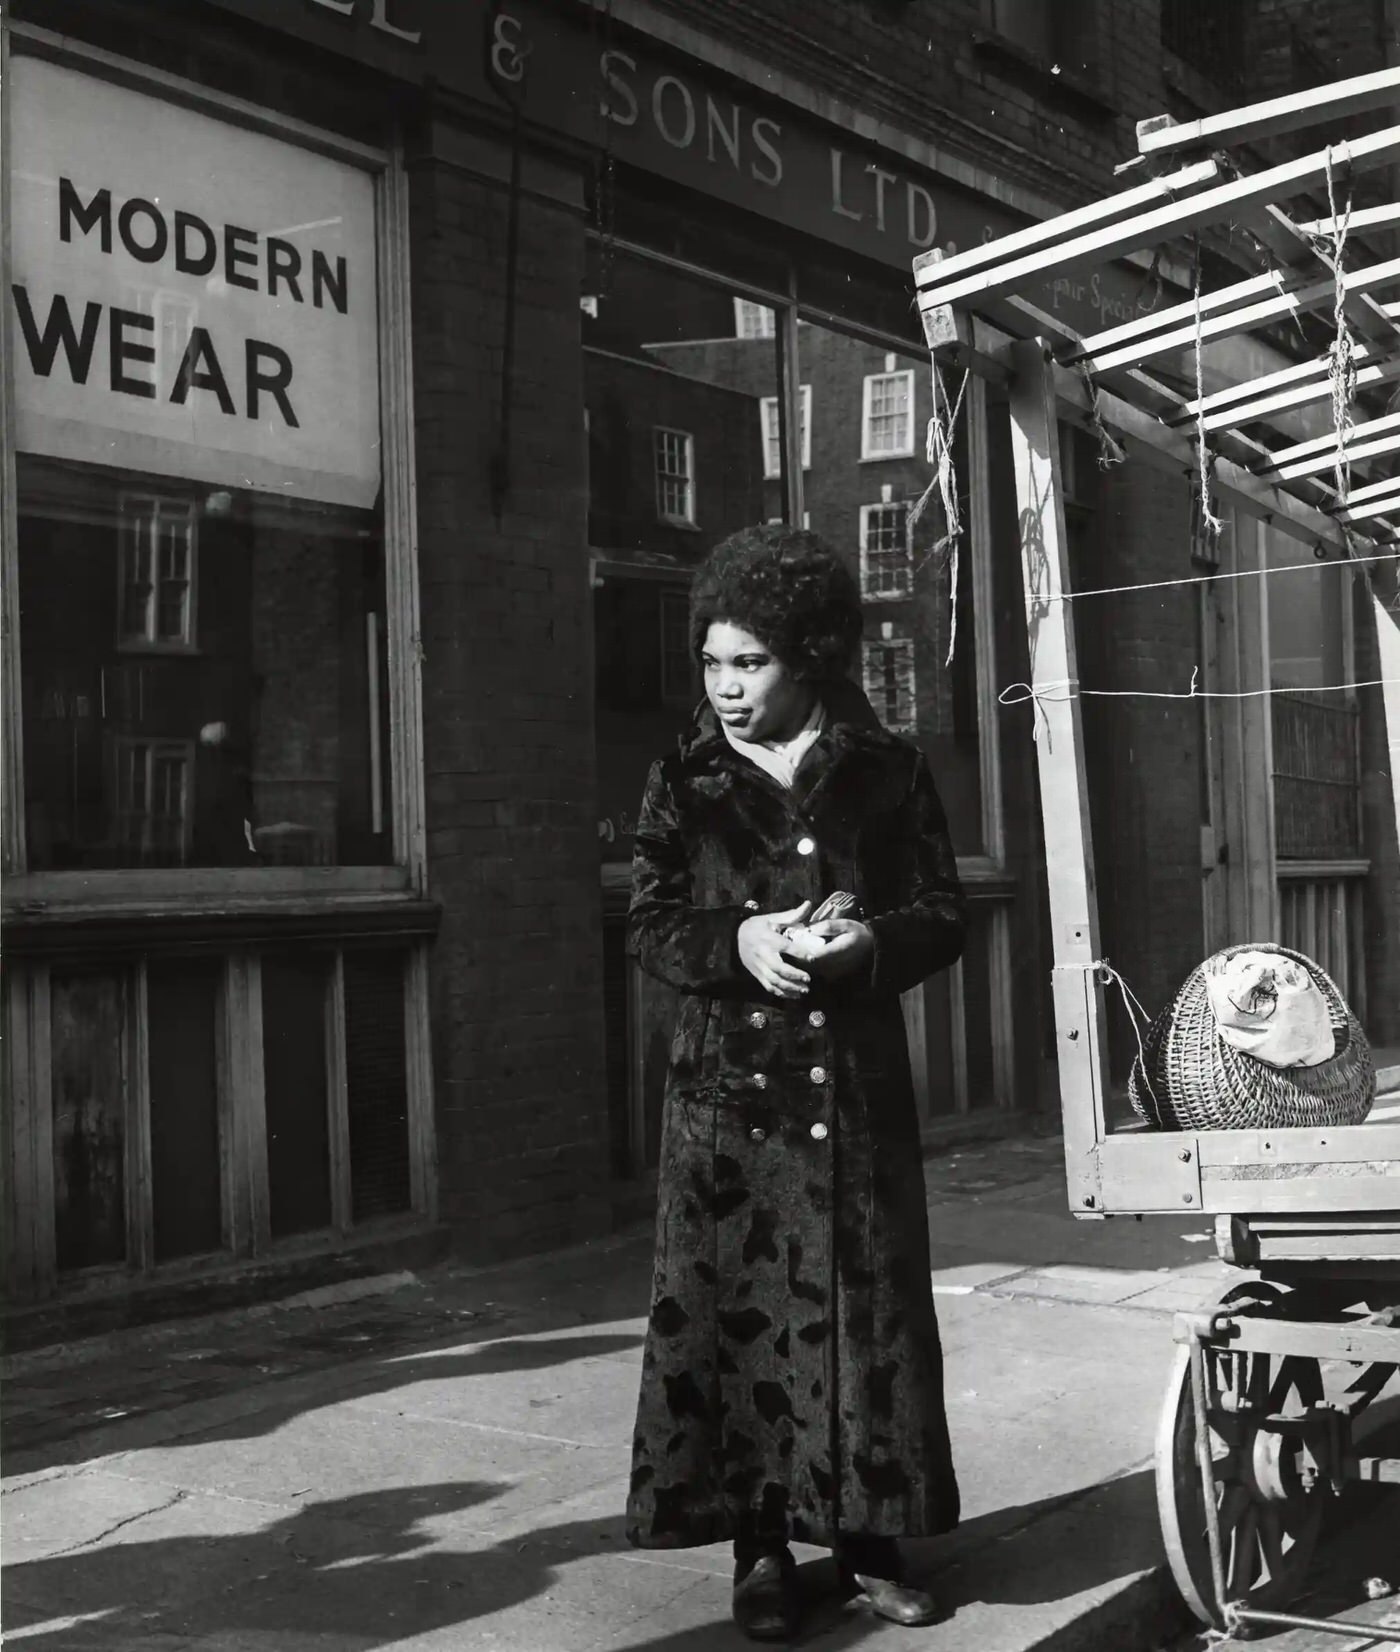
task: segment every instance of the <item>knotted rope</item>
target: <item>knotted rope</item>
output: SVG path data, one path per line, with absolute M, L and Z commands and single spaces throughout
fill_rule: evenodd
M 956 641 L 960 538 L 962 529 L 953 446 L 957 421 L 970 375 L 970 368 L 964 370 L 956 398 L 950 398 L 937 361 L 931 366 L 932 410 L 926 433 L 926 460 L 934 469 L 934 474 L 923 493 L 906 515 L 906 544 L 912 562 L 914 531 L 934 494 L 938 494 L 945 521 L 945 531 L 928 553 L 934 557 L 949 548 L 950 586 L 950 640 L 945 666 L 952 665 Z

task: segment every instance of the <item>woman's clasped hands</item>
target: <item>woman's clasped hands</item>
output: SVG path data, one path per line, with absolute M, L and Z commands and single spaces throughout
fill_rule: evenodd
M 801 999 L 811 987 L 812 975 L 798 964 L 806 964 L 821 977 L 836 980 L 859 969 L 873 952 L 874 940 L 868 925 L 855 918 L 832 917 L 808 924 L 813 902 L 807 901 L 790 910 L 756 915 L 742 922 L 737 933 L 740 962 L 765 990 L 780 998 Z

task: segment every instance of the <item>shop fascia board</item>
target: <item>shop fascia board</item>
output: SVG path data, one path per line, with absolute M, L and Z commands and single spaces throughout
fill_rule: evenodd
M 465 126 L 447 118 L 434 117 L 427 125 L 423 145 L 406 158 L 409 169 L 425 159 L 468 174 L 503 189 L 511 187 L 512 145 L 508 131 L 492 132 Z M 520 188 L 523 194 L 580 215 L 585 211 L 584 163 L 571 164 L 531 144 L 520 156 Z
M 653 40 L 683 52 L 702 63 L 917 166 L 1034 220 L 1053 220 L 1065 213 L 1064 201 L 1056 201 L 851 105 L 776 67 L 695 28 L 670 14 L 658 14 L 651 0 L 605 0 L 611 20 Z M 1164 278 L 1184 287 L 1191 283 L 1186 265 L 1160 257 L 1156 266 Z M 1120 260 L 1146 270 L 1153 261 L 1148 253 L 1134 252 Z M 582 7 L 594 11 L 605 10 L 604 0 L 575 0 Z

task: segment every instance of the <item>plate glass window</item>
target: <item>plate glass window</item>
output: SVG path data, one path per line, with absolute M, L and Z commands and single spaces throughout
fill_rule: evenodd
M 658 515 L 665 521 L 690 525 L 696 523 L 693 473 L 694 446 L 692 436 L 687 432 L 657 428 L 654 437 Z
M 913 451 L 913 371 L 907 370 L 868 375 L 864 381 L 862 435 L 862 458 L 908 457 Z

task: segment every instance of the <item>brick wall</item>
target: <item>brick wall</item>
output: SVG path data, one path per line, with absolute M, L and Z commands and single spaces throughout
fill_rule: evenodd
M 583 271 L 582 222 L 570 209 L 528 193 L 521 204 L 510 486 L 499 521 L 492 514 L 489 484 L 505 327 L 506 195 L 498 183 L 428 155 L 414 163 L 410 177 L 428 843 L 431 891 L 445 910 L 431 968 L 441 1210 L 467 1252 L 485 1256 L 561 1243 L 598 1231 L 607 1221 L 599 897 L 585 538 L 585 459 L 579 297 Z M 500 154 L 483 153 L 483 164 L 499 171 Z

